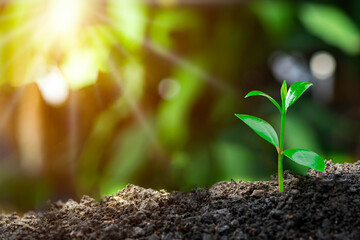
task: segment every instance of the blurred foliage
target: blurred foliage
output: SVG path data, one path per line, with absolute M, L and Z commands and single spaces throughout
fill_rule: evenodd
M 354 162 L 360 158 L 360 126 L 359 97 L 360 85 L 359 52 L 360 48 L 359 17 L 356 11 L 357 1 L 327 3 L 315 1 L 226 1 L 215 4 L 195 1 L 95 0 L 86 2 L 82 20 L 67 27 L 74 30 L 66 34 L 53 26 L 45 13 L 49 3 L 62 0 L 12 0 L 2 3 L 0 10 L 0 142 L 0 204 L 3 209 L 26 210 L 44 206 L 47 199 L 79 198 L 83 193 L 96 197 L 113 193 L 129 183 L 158 189 L 185 190 L 207 186 L 219 181 L 235 179 L 250 181 L 269 178 L 277 169 L 276 154 L 271 146 L 260 140 L 234 117 L 234 113 L 253 114 L 267 120 L 279 130 L 277 111 L 261 99 L 242 99 L 245 93 L 256 88 L 280 99 L 277 90 L 281 81 L 274 72 L 274 54 L 280 51 L 295 55 L 305 63 L 299 74 L 284 64 L 285 73 L 311 76 L 315 86 L 320 82 L 311 75 L 309 64 L 312 55 L 318 51 L 327 51 L 336 59 L 337 67 L 334 77 L 334 93 L 330 102 L 321 102 L 315 89 L 288 112 L 285 141 L 287 149 L 293 146 L 309 149 L 337 162 Z M 55 106 L 50 105 L 37 85 L 37 79 L 47 73 L 49 66 L 57 69 L 66 82 L 69 94 L 62 104 Z M 289 161 L 284 166 L 304 174 L 307 169 Z M 172 94 L 166 80 L 176 85 Z M 64 0 L 60 3 L 72 4 L 71 0 Z M 38 133 L 37 138 L 32 137 L 31 132 Z M 54 94 L 60 87 L 55 85 Z
M 274 38 L 281 38 L 285 36 L 288 32 L 292 30 L 293 24 L 293 20 L 295 11 L 290 3 L 283 1 L 258 1 L 253 4 L 253 9 L 254 13 L 258 16 L 259 20 L 264 27 L 268 34 Z
M 311 4 L 309 3 L 302 6 L 299 16 L 305 27 L 312 33 L 325 41 L 330 44 L 340 48 L 344 51 L 350 54 L 358 54 L 360 51 L 360 32 L 358 28 L 348 16 L 340 9 L 334 6 L 315 4 Z

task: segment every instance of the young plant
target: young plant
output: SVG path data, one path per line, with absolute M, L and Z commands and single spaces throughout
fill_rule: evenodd
M 312 151 L 300 149 L 288 149 L 284 151 L 284 134 L 286 113 L 288 109 L 312 84 L 307 82 L 297 82 L 291 85 L 289 92 L 287 88 L 286 81 L 284 81 L 281 88 L 281 93 L 282 107 L 270 96 L 260 91 L 252 91 L 245 96 L 245 98 L 252 96 L 263 96 L 267 98 L 277 107 L 281 114 L 280 142 L 275 130 L 269 123 L 259 118 L 253 116 L 241 114 L 234 114 L 252 129 L 261 137 L 275 146 L 278 153 L 278 177 L 279 191 L 283 193 L 283 157 L 284 155 L 295 162 L 301 165 L 320 171 L 324 171 L 325 166 L 324 159 Z

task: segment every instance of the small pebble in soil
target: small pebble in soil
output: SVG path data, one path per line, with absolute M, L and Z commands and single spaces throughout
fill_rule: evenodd
M 263 190 L 254 190 L 252 194 L 251 195 L 251 196 L 260 197 L 264 195 L 265 191 Z

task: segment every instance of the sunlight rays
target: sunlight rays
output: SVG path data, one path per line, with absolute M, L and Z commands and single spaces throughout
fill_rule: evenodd
M 3 23 L 5 21 L 11 20 L 21 17 L 23 14 L 24 13 L 19 11 L 17 12 L 11 13 L 0 16 L 0 23 Z
M 138 104 L 129 91 L 127 91 L 126 86 L 125 87 L 121 78 L 120 80 L 120 77 L 117 73 L 116 68 L 112 62 L 110 62 L 109 65 L 110 73 L 114 79 L 119 85 L 120 89 L 121 89 L 123 94 L 122 96 L 126 101 L 129 105 L 133 113 L 140 124 L 144 129 L 149 138 L 150 141 L 157 151 L 163 154 L 165 153 L 165 151 L 162 146 L 153 128 L 144 115 L 141 110 Z
M 34 29 L 35 29 L 35 33 L 18 49 L 14 53 L 1 68 L 1 70 L 5 70 L 7 68 L 14 62 L 26 51 L 31 48 L 35 40 L 39 38 L 39 36 L 46 36 L 42 47 L 37 50 L 40 55 L 46 56 L 51 50 L 52 45 L 56 40 L 55 34 L 47 34 L 47 31 L 52 27 L 49 21 L 46 21 L 46 13 L 45 15 L 36 17 L 33 18 L 24 25 L 4 35 L 0 40 L 0 46 L 3 45 L 21 35 Z M 233 91 L 230 87 L 199 67 L 182 57 L 175 54 L 148 39 L 145 40 L 131 39 L 135 41 L 142 41 L 143 46 L 180 67 L 195 74 L 201 79 L 207 82 L 217 89 L 230 92 Z M 101 30 L 103 35 L 112 42 L 118 42 L 118 38 L 114 35 L 118 30 L 118 28 L 114 22 L 104 14 L 93 10 L 92 15 L 110 25 L 113 32 L 108 32 Z M 241 1 L 212 1 L 194 0 L 190 1 L 184 0 L 179 1 L 172 1 L 176 4 L 210 4 L 208 5 L 219 4 L 223 5 L 243 2 Z M 129 51 L 120 44 L 118 43 L 114 45 L 118 51 L 127 58 L 133 61 L 138 61 Z M 40 62 L 40 60 L 35 58 L 30 65 L 28 76 L 32 78 L 36 77 L 37 71 L 37 66 Z M 135 17 L 157 27 L 168 27 L 166 23 L 155 21 L 139 15 Z M 13 12 L 15 13 L 1 16 L 0 21 L 5 21 L 21 15 L 22 13 Z M 139 1 L 144 4 L 162 3 L 167 2 L 164 0 L 160 1 L 143 0 Z M 28 10 L 27 15 L 35 13 L 41 6 Z M 101 41 L 92 30 L 91 32 L 92 38 L 96 41 Z M 133 101 L 128 99 L 135 111 L 137 111 Z M 39 3 L 42 1 L 34 0 L 30 3 Z M 110 8 L 110 12 L 117 11 Z M 127 15 L 126 11 L 121 13 Z
M 176 6 L 181 5 L 179 6 L 187 5 L 185 6 L 202 5 L 212 6 L 225 5 L 236 5 L 243 4 L 248 2 L 248 0 L 138 0 L 136 1 L 141 2 L 148 5 L 155 5 L 172 6 Z M 121 1 L 129 1 L 127 0 L 118 0 Z
M 186 60 L 180 57 L 166 49 L 159 46 L 149 40 L 143 40 L 142 43 L 145 47 L 175 64 L 175 65 L 187 70 L 193 73 L 201 79 L 207 82 L 215 88 L 220 90 L 229 92 L 233 92 L 234 90 L 226 84 L 221 82 L 217 79 L 202 69 L 198 67 Z M 154 131 L 152 127 L 146 119 L 136 101 L 130 93 L 126 89 L 117 73 L 113 62 L 109 60 L 110 73 L 119 85 L 119 86 L 123 91 L 123 96 L 130 107 L 135 116 L 139 122 L 145 130 L 151 141 L 157 148 L 164 152 L 164 150 Z M 104 36 L 112 42 L 118 42 L 116 24 L 109 18 L 107 16 L 95 13 L 96 17 L 102 21 L 108 24 L 112 27 L 113 31 L 111 32 L 107 32 L 103 31 Z M 138 61 L 131 54 L 131 53 L 124 48 L 121 44 L 117 43 L 114 47 L 124 55 L 131 60 Z M 166 24 L 160 24 L 159 25 L 157 21 L 157 26 L 166 27 Z M 134 41 L 139 41 L 135 39 L 131 39 Z M 147 21 L 147 22 L 151 24 L 151 21 Z M 97 38 L 96 37 L 93 33 L 93 37 Z
M 5 70 L 12 64 L 24 53 L 32 47 L 32 45 L 37 37 L 42 33 L 41 31 L 37 31 L 35 34 L 30 37 L 26 43 L 27 44 L 22 45 L 21 48 L 20 48 L 16 51 L 14 53 L 11 57 L 11 58 L 7 60 L 5 64 L 1 66 L 0 71 L 0 72 Z
M 36 77 L 35 74 L 39 66 L 35 63 L 38 63 L 37 58 L 39 55 L 44 56 L 48 53 L 54 38 L 48 35 L 46 40 L 43 41 L 40 48 L 35 47 L 36 43 L 38 43 L 42 37 L 46 35 L 46 31 L 48 27 L 48 22 L 44 21 L 41 17 L 37 17 L 32 19 L 24 25 L 4 35 L 4 37 L 0 39 L 0 46 L 12 40 L 18 41 L 21 39 L 16 39 L 22 34 L 28 34 L 32 31 L 30 38 L 26 39 L 26 42 L 16 49 L 9 59 L 0 67 L 0 72 L 4 71 L 22 56 L 26 52 L 32 50 L 36 50 L 37 53 L 34 57 L 33 61 L 30 61 L 29 69 L 23 69 L 26 73 L 28 70 L 31 74 L 26 74 L 26 79 L 23 79 L 23 82 L 27 82 L 28 79 L 32 80 Z M 41 27 L 38 26 L 42 23 Z
M 134 18 L 148 24 L 154 25 L 158 27 L 169 28 L 170 28 L 169 24 L 162 22 L 156 20 L 150 19 L 144 16 L 140 16 L 137 14 L 130 13 L 126 12 L 121 12 L 121 14 L 119 14 L 119 11 L 111 8 L 111 9 L 108 10 L 109 13 L 116 14 L 127 17 Z M 97 14 L 97 15 L 100 19 L 106 23 L 111 24 L 112 21 L 107 17 L 103 15 Z
M 78 32 L 83 30 L 88 26 L 82 25 L 86 18 L 79 15 L 81 11 L 77 9 L 67 15 L 65 14 L 70 6 L 61 4 L 72 4 L 72 0 L 53 0 L 56 4 L 49 9 L 43 5 L 29 9 L 25 16 L 30 21 L 24 21 L 23 25 L 5 33 L 0 40 L 0 48 L 13 40 L 20 40 L 21 35 L 30 35 L 13 53 L 0 68 L 0 72 L 5 70 L 20 58 L 24 52 L 32 50 L 36 53 L 28 59 L 27 69 L 21 69 L 25 74 L 27 78 L 35 81 L 42 69 L 52 64 L 62 70 L 62 62 L 66 56 L 70 52 L 82 47 L 86 48 L 81 41 Z M 137 38 L 132 35 L 126 36 L 131 47 L 131 42 L 141 51 L 145 49 L 169 61 L 174 65 L 192 73 L 197 76 L 199 80 L 205 82 L 214 89 L 231 93 L 236 91 L 226 83 L 215 77 L 207 71 L 183 57 L 149 39 L 144 31 L 144 35 Z M 101 21 L 99 25 L 103 24 L 111 30 L 100 28 L 97 33 L 89 26 L 90 38 L 95 42 L 95 46 L 104 45 L 104 40 L 97 36 L 99 32 L 107 40 L 108 44 L 127 59 L 140 64 L 140 60 L 133 55 L 133 48 L 126 47 L 120 42 L 121 26 L 102 12 L 94 10 L 87 16 Z M 151 124 L 139 105 L 137 99 L 120 78 L 116 65 L 116 61 L 111 59 L 111 51 L 107 60 L 107 67 L 110 75 L 116 82 L 123 93 L 123 97 L 139 123 L 144 129 L 152 145 L 160 152 L 165 152 Z M 77 155 L 79 134 L 77 128 L 79 123 L 78 116 L 79 104 L 75 89 L 70 95 L 67 115 L 69 143 L 69 164 L 72 174 L 75 170 L 75 166 L 71 164 Z M 241 0 L 182 0 L 178 1 L 170 0 L 141 0 L 137 2 L 147 5 L 155 4 L 164 5 L 170 4 L 179 5 L 207 5 L 211 6 L 237 4 L 245 2 Z M 171 28 L 167 23 L 147 18 L 146 15 L 138 15 L 124 11 L 119 12 L 110 8 L 106 13 L 122 14 L 122 17 L 139 20 L 154 27 Z M 19 87 L 5 112 L 5 116 L 0 120 L 0 130 L 11 115 L 24 87 Z M 24 13 L 13 13 L 0 16 L 0 23 L 20 17 Z M 102 100 L 98 87 L 95 82 L 94 89 L 98 104 L 102 105 Z M 32 0 L 31 3 L 43 3 L 39 0 Z M 130 0 L 118 0 L 125 3 Z
M 115 46 L 116 50 L 122 54 L 124 56 L 129 59 L 133 61 L 139 61 L 135 59 L 136 58 L 132 56 L 130 52 L 125 49 L 122 45 L 117 43 Z M 118 39 L 112 34 L 108 32 L 103 29 L 100 29 L 101 34 L 105 37 L 111 42 L 118 42 Z M 89 31 L 92 37 L 95 41 L 99 41 L 99 39 L 96 35 L 92 29 L 89 30 L 91 31 Z
M 68 158 L 67 158 L 70 174 L 74 178 L 76 174 L 76 168 L 77 164 L 76 163 L 77 155 L 79 151 L 78 140 L 79 139 L 78 135 L 78 123 L 79 125 L 78 116 L 78 112 L 79 108 L 78 97 L 75 91 L 69 96 L 68 113 L 67 125 L 68 127 L 68 135 L 69 139 L 68 144 Z
M 140 124 L 144 129 L 150 140 L 154 148 L 160 153 L 164 155 L 165 151 L 164 151 L 163 147 L 158 139 L 154 130 L 142 112 L 138 104 L 132 95 L 127 89 L 117 72 L 113 62 L 111 61 L 108 62 L 110 74 L 119 86 L 123 94 L 122 96 L 126 101 L 135 117 Z M 132 61 L 137 61 L 126 49 L 117 43 L 116 48 L 119 52 Z M 102 33 L 104 36 L 114 42 L 116 38 L 103 30 Z M 97 36 L 92 31 L 92 36 L 97 42 Z
M 28 6 L 32 8 L 25 11 L 26 12 L 18 10 L 14 12 L 3 14 L 1 14 L 0 19 L 0 23 L 3 24 L 4 24 L 4 22 L 11 20 L 15 20 L 19 18 L 24 17 L 24 13 L 26 13 L 28 15 L 34 14 L 35 13 L 40 9 L 43 7 L 41 6 L 37 5 L 32 6 Z M 27 0 L 29 1 L 24 0 L 22 0 L 28 4 L 29 3 L 37 3 L 35 2 L 39 0 Z M 21 1 L 17 0 L 17 4 L 18 3 Z M 6 2 L 11 2 L 7 0 L 6 0 Z M 0 3 L 1 5 L 1 0 Z
M 144 45 L 151 50 L 155 52 L 159 55 L 167 59 L 178 66 L 183 68 L 193 73 L 201 79 L 207 82 L 211 85 L 217 89 L 229 92 L 233 92 L 234 91 L 231 87 L 224 83 L 223 83 L 213 76 L 207 72 L 200 68 L 183 58 L 173 53 L 149 40 L 145 40 Z
M 22 34 L 26 33 L 30 30 L 31 30 L 35 27 L 41 22 L 40 19 L 33 19 L 20 27 L 13 30 L 9 33 L 3 34 L 1 38 L 0 39 L 0 47 L 2 47 L 10 41 Z
M 222 82 L 207 72 L 195 65 L 183 58 L 177 55 L 147 39 L 141 41 L 148 49 L 153 51 L 159 55 L 170 61 L 176 65 L 181 67 L 193 73 L 203 80 L 207 82 L 214 87 L 223 91 L 232 92 L 235 90 L 225 83 Z M 98 17 L 105 22 L 113 26 L 114 30 L 117 31 L 116 23 L 115 23 L 110 19 L 106 16 L 97 14 Z M 139 41 L 136 39 L 131 39 L 134 41 Z
M 8 122 L 17 106 L 18 103 L 24 91 L 24 86 L 20 87 L 18 87 L 13 94 L 12 98 L 11 99 L 2 113 L 2 115 L 0 119 L 0 132 L 3 131 L 3 130 L 5 126 Z
M 4 45 L 13 40 L 20 41 L 20 37 L 24 34 L 30 35 L 30 38 L 26 39 L 25 43 L 21 45 L 18 49 L 14 50 L 14 53 L 6 61 L 0 68 L 0 72 L 5 70 L 22 56 L 26 52 L 31 51 L 35 51 L 37 55 L 33 55 L 34 59 L 30 62 L 30 68 L 21 71 L 30 71 L 31 74 L 27 75 L 27 79 L 28 78 L 34 79 L 32 81 L 36 78 L 36 71 L 40 67 L 36 65 L 39 56 L 46 60 L 50 54 L 56 55 L 57 51 L 62 50 L 58 48 L 63 46 L 62 45 L 60 46 L 58 36 L 51 30 L 53 27 L 51 21 L 47 21 L 47 14 L 40 15 L 36 15 L 37 11 L 41 7 L 37 7 L 27 12 L 27 16 L 32 18 L 20 27 L 5 33 L 1 39 L 0 37 L 0 47 Z M 56 45 L 59 45 L 58 47 L 52 50 L 50 49 Z M 6 16 L 10 18 L 10 15 Z M 75 40 L 75 34 L 74 37 Z
M 123 94 L 122 96 L 126 101 L 137 120 L 144 129 L 150 140 L 153 146 L 157 151 L 163 155 L 165 155 L 165 151 L 154 130 L 142 112 L 138 104 L 134 98 L 124 85 L 122 80 L 118 74 L 115 67 L 113 61 L 108 61 L 109 69 L 110 74 L 119 86 Z M 133 57 L 122 45 L 116 44 L 116 48 L 119 52 L 132 61 L 138 62 L 138 60 Z M 103 31 L 105 37 L 112 41 L 116 41 L 116 37 L 112 35 L 107 32 Z M 92 34 L 93 37 L 96 38 L 96 34 Z
M 1 32 L 0 47 L 5 49 L 0 67 L 0 73 L 4 70 L 7 77 L 3 82 L 18 87 L 3 107 L 3 116 L 0 121 L 0 131 L 11 126 L 11 120 L 18 118 L 17 111 L 19 104 L 26 114 L 20 115 L 22 119 L 18 122 L 19 134 L 14 137 L 14 146 L 19 142 L 19 135 L 25 136 L 21 143 L 25 151 L 21 150 L 25 157 L 32 149 L 31 136 L 39 133 L 35 139 L 42 157 L 37 158 L 38 163 L 43 162 L 44 169 L 39 163 L 40 174 L 61 174 L 60 178 L 66 179 L 73 183 L 84 175 L 84 181 L 96 188 L 100 185 L 107 165 L 112 160 L 117 148 L 123 147 L 128 129 L 133 129 L 130 134 L 140 134 L 142 143 L 139 152 L 145 166 L 156 167 L 173 166 L 174 151 L 180 152 L 191 143 L 194 132 L 190 132 L 193 118 L 192 112 L 197 110 L 197 102 L 202 96 L 204 87 L 211 90 L 211 95 L 232 93 L 236 90 L 217 77 L 210 64 L 217 64 L 211 59 L 205 59 L 210 45 L 197 47 L 202 35 L 196 31 L 203 27 L 203 19 L 187 9 L 174 17 L 164 13 L 166 9 L 183 10 L 177 5 L 198 5 L 217 6 L 240 2 L 225 0 L 191 0 L 168 0 L 113 0 L 123 2 L 120 8 L 111 8 L 108 4 L 111 0 L 16 0 L 21 4 L 30 1 L 34 8 L 20 7 L 26 12 L 0 12 L 0 24 L 5 23 Z M 157 90 L 163 79 L 174 78 L 181 86 L 185 86 L 184 82 L 194 84 L 180 90 L 177 98 L 164 98 Z M 45 93 L 44 89 L 50 84 L 41 86 L 40 82 L 50 75 L 54 68 L 62 80 L 62 86 L 52 84 L 52 90 Z M 36 92 L 37 106 L 21 95 L 28 86 L 41 90 Z M 44 95 L 57 95 L 63 86 L 68 89 L 66 100 L 52 102 Z M 186 133 L 178 148 L 177 141 L 167 139 L 166 134 L 174 136 L 180 132 Z M 71 8 L 73 1 L 81 1 L 89 6 Z M 184 109 L 175 113 L 162 111 L 167 105 L 175 109 Z M 37 163 L 35 158 L 30 158 L 23 167 L 30 168 L 32 162 Z M 141 6 L 126 7 L 130 1 L 139 2 Z M 193 96 L 200 97 L 191 99 L 191 89 L 200 86 Z M 189 37 L 191 52 L 175 50 L 187 48 Z M 89 72 L 95 72 L 94 77 L 83 81 Z M 31 114 L 38 115 L 27 122 L 27 116 Z M 127 164 L 137 164 L 116 156 Z M 89 174 L 81 174 L 84 168 Z M 166 122 L 175 122 L 166 127 Z M 86 8 L 86 13 L 82 12 L 82 7 Z M 153 9 L 151 4 L 159 5 Z M 15 85 L 12 78 L 18 81 Z

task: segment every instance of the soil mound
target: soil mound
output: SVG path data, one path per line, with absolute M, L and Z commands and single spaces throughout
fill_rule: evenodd
M 61 202 L 54 203 L 49 211 L 41 212 L 30 212 L 21 217 L 15 214 L 9 215 L 0 215 L 0 239 L 149 239 L 153 240 L 160 239 L 296 239 L 360 239 L 360 161 L 353 164 L 334 164 L 330 161 L 326 161 L 326 167 L 323 173 L 312 170 L 305 176 L 295 175 L 285 171 L 284 177 L 285 193 L 278 192 L 276 179 L 269 181 L 261 181 L 252 183 L 239 181 L 220 182 L 208 189 L 199 189 L 189 193 L 176 192 L 170 193 L 129 185 L 114 195 L 107 196 L 100 202 L 95 202 L 92 198 L 84 196 L 79 203 L 70 200 L 65 203 Z

